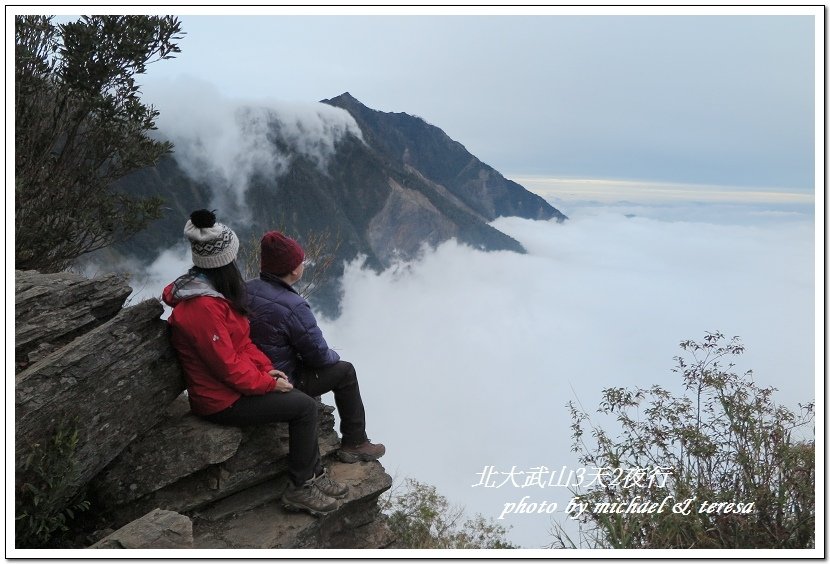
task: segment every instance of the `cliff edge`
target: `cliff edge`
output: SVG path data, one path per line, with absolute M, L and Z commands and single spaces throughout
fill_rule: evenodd
M 278 501 L 287 483 L 288 426 L 284 423 L 243 428 L 214 425 L 190 414 L 180 367 L 169 341 L 162 305 L 155 299 L 122 308 L 131 288 L 113 274 L 90 279 L 71 273 L 43 274 L 33 271 L 15 271 L 15 331 L 15 490 L 16 516 L 31 510 L 35 489 L 59 509 L 82 499 L 90 506 L 67 524 L 75 534 L 73 548 L 384 548 L 394 541 L 378 506 L 378 498 L 393 482 L 379 462 L 344 464 L 332 459 L 339 442 L 334 426 L 333 407 L 320 403 L 319 446 L 333 477 L 351 486 L 349 493 L 337 510 L 322 518 L 285 512 Z M 55 455 L 56 436 L 76 438 L 68 458 Z M 42 491 L 39 487 L 58 476 L 61 486 Z

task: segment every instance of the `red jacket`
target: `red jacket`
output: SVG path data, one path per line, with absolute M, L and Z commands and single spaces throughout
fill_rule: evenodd
M 251 342 L 249 321 L 245 316 L 237 312 L 226 299 L 210 287 L 205 279 L 193 278 L 182 285 L 170 284 L 163 290 L 163 301 L 174 308 L 168 320 L 171 327 L 171 341 L 177 352 L 186 378 L 191 409 L 196 414 L 207 415 L 221 411 L 232 405 L 243 395 L 261 395 L 274 390 L 277 383 L 269 373 L 272 368 L 271 361 Z

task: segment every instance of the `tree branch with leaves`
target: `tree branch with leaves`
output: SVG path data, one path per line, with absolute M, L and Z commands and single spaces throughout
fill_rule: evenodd
M 681 375 L 684 394 L 675 394 L 656 384 L 649 389 L 605 388 L 595 417 L 569 401 L 572 420 L 573 450 L 580 454 L 580 463 L 605 470 L 607 478 L 615 472 L 658 467 L 669 475 L 665 483 L 647 482 L 630 487 L 620 480 L 604 479 L 586 489 L 571 492 L 590 508 L 582 514 L 579 544 L 594 548 L 811 548 L 815 546 L 815 468 L 814 403 L 799 404 L 797 411 L 773 402 L 774 388 L 758 385 L 751 371 L 736 373 L 734 360 L 746 350 L 737 336 L 727 341 L 720 332 L 710 332 L 700 341 L 687 340 L 680 343 L 683 354 L 676 356 L 674 372 Z M 694 498 L 693 510 L 686 514 L 673 512 L 616 514 L 603 511 L 607 504 L 635 499 L 660 501 L 669 495 L 675 503 Z M 576 547 L 561 525 L 554 529 L 554 547 Z M 751 511 L 739 512 L 705 510 L 718 503 L 751 505 Z
M 137 199 L 112 189 L 113 182 L 136 170 L 154 164 L 172 149 L 172 144 L 150 138 L 159 112 L 152 106 L 143 104 L 137 76 L 145 73 L 148 64 L 172 58 L 180 50 L 176 42 L 182 38 L 179 20 L 172 16 L 85 16 L 76 21 L 57 25 L 50 16 L 17 16 L 15 20 L 15 268 L 52 272 L 66 269 L 77 257 L 128 237 L 160 216 L 160 199 Z

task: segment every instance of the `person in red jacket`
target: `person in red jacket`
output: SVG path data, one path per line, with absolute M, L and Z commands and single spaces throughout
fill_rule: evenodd
M 163 290 L 163 300 L 174 309 L 168 320 L 171 330 L 171 341 L 178 354 L 187 384 L 189 402 L 192 412 L 216 424 L 241 426 L 280 422 L 289 422 L 288 470 L 291 480 L 282 497 L 282 503 L 287 508 L 322 515 L 337 508 L 337 499 L 346 496 L 348 488 L 330 478 L 321 462 L 317 438 L 318 404 L 313 398 L 295 389 L 282 371 L 274 369 L 270 359 L 251 342 L 246 306 L 246 287 L 235 261 L 239 246 L 237 235 L 227 226 L 217 222 L 214 214 L 207 210 L 196 210 L 185 224 L 184 233 L 191 245 L 193 268 L 170 284 Z

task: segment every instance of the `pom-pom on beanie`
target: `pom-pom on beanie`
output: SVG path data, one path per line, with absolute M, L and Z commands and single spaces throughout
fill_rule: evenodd
M 287 237 L 278 231 L 269 231 L 261 238 L 261 271 L 279 276 L 283 276 L 293 271 L 301 264 L 304 259 L 304 252 L 301 246 L 293 239 Z
M 205 209 L 200 209 L 192 213 L 184 228 L 184 234 L 191 244 L 192 258 L 194 266 L 202 268 L 216 268 L 224 266 L 234 261 L 237 255 L 239 247 L 239 241 L 233 230 L 221 223 L 217 223 L 214 213 Z

